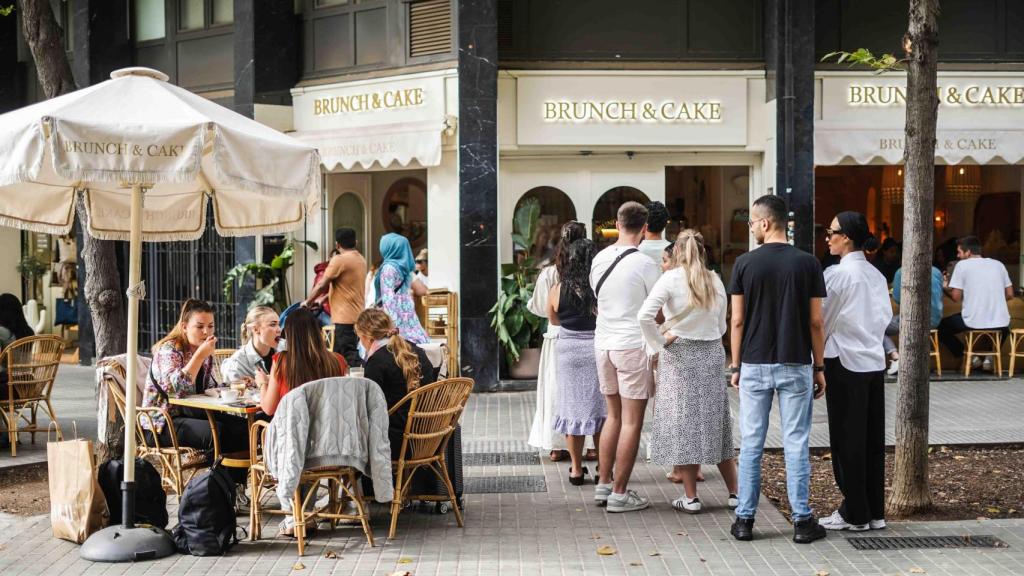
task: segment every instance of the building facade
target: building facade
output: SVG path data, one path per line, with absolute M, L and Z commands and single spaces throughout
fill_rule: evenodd
M 863 210 L 879 235 L 902 237 L 902 79 L 898 73 L 877 76 L 819 61 L 828 52 L 861 48 L 898 54 L 907 19 L 905 3 L 886 0 L 639 0 L 627 6 L 608 0 L 130 0 L 53 0 L 79 86 L 99 82 L 119 66 L 140 65 L 158 68 L 184 87 L 315 145 L 321 150 L 324 192 L 319 213 L 293 236 L 317 243 L 317 250 L 298 249 L 288 282 L 294 299 L 311 288 L 313 265 L 328 258 L 337 226 L 353 226 L 368 262 L 377 262 L 379 236 L 392 231 L 407 236 L 415 250 L 429 249 L 431 283 L 461 294 L 461 366 L 484 390 L 501 388 L 500 353 L 486 313 L 496 299 L 500 263 L 512 261 L 511 216 L 523 198 L 537 198 L 543 208 L 535 255 L 549 256 L 561 222 L 584 221 L 596 242 L 606 243 L 615 209 L 623 200 L 663 200 L 672 215 L 669 238 L 686 225 L 703 231 L 716 266 L 727 279 L 736 257 L 751 248 L 746 224 L 750 200 L 766 192 L 783 195 L 790 207 L 793 243 L 822 256 L 821 228 L 841 209 Z M 941 17 L 939 145 L 936 156 L 936 244 L 973 231 L 1019 276 L 1024 145 L 1016 126 L 1024 104 L 1024 38 L 1014 33 L 1024 21 L 1024 4 L 1006 1 L 945 0 Z M 150 297 L 143 307 L 143 345 L 170 327 L 179 301 L 189 295 L 215 301 L 221 325 L 237 327 L 244 309 L 220 295 L 224 272 L 236 263 L 273 259 L 286 238 L 219 239 L 212 235 L 197 242 L 147 246 L 146 269 Z M 14 18 L 0 19 L 0 105 L 6 110 L 40 99 L 32 62 Z M 57 241 L 0 229 L 0 240 L 53 260 Z M 88 311 L 80 306 L 84 361 L 88 361 Z M 4 291 L 27 293 L 17 278 L 0 274 Z M 18 258 L 10 253 L 0 256 L 0 267 L 11 268 Z M 222 329 L 229 344 L 236 330 Z

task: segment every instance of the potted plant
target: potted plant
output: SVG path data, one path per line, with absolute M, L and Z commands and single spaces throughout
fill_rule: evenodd
M 39 302 L 41 309 L 45 300 L 42 296 L 42 286 L 41 279 L 51 270 L 45 263 L 33 256 L 29 255 L 22 258 L 16 266 L 16 270 L 28 283 L 30 299 L 42 300 Z
M 547 325 L 546 319 L 533 315 L 526 307 L 534 291 L 538 274 L 534 259 L 530 254 L 538 229 L 540 206 L 538 200 L 530 198 L 523 202 L 517 209 L 514 216 L 512 238 L 513 242 L 514 262 L 502 265 L 501 289 L 496 303 L 488 313 L 491 317 L 491 327 L 495 330 L 509 366 L 509 375 L 516 379 L 529 379 L 537 377 L 540 355 L 540 348 Z
M 236 265 L 225 274 L 223 285 L 223 293 L 227 302 L 232 302 L 235 285 L 241 286 L 246 279 L 253 277 L 260 285 L 253 295 L 249 305 L 249 309 L 262 305 L 270 306 L 279 312 L 284 310 L 291 303 L 285 275 L 294 262 L 294 253 L 296 244 L 304 245 L 313 250 L 317 250 L 318 246 L 314 242 L 291 239 L 284 246 L 281 253 L 273 258 L 270 264 L 265 264 L 258 262 L 250 262 Z

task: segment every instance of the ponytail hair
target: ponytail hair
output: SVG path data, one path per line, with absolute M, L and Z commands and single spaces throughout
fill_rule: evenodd
M 255 329 L 265 316 L 269 316 L 278 317 L 277 312 L 272 308 L 268 306 L 256 306 L 249 310 L 243 323 L 241 337 L 241 341 L 242 345 L 248 344 L 252 339 Z
M 355 329 L 358 333 L 373 340 L 388 339 L 387 349 L 391 352 L 405 379 L 408 393 L 419 387 L 422 379 L 422 373 L 419 357 L 410 344 L 403 338 L 388 314 L 379 308 L 371 308 L 363 311 L 356 320 Z
M 152 349 L 154 356 L 164 344 L 168 342 L 172 342 L 177 350 L 184 350 L 188 347 L 188 343 L 184 328 L 192 317 L 194 315 L 200 313 L 214 314 L 215 311 L 213 305 L 205 301 L 189 298 L 183 304 L 179 316 L 179 320 L 168 334 L 154 345 Z
M 684 270 L 689 288 L 689 305 L 695 308 L 708 309 L 714 305 L 716 296 L 713 274 L 706 266 L 706 251 L 703 236 L 694 229 L 686 229 L 678 234 L 673 252 L 676 265 Z

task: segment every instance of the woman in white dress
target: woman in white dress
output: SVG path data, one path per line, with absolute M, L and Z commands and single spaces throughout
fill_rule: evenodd
M 528 442 L 531 446 L 543 450 L 549 450 L 551 461 L 561 461 L 568 457 L 564 435 L 554 431 L 555 409 L 557 394 L 557 383 L 555 341 L 558 337 L 559 327 L 549 324 L 542 346 L 537 381 L 536 409 Z M 532 297 L 526 306 L 531 313 L 547 319 L 547 302 L 550 288 L 558 283 L 558 267 L 563 263 L 568 246 L 576 240 L 586 238 L 586 228 L 582 223 L 571 221 L 562 226 L 553 264 L 546 267 L 539 274 Z M 586 459 L 591 461 L 597 457 L 592 440 L 588 437 Z

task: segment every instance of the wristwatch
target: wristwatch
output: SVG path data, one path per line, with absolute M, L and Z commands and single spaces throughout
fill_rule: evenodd
M 740 367 L 738 366 L 730 366 L 729 369 L 729 373 L 732 374 L 736 374 L 740 373 Z
M 814 373 L 815 372 L 824 372 L 825 370 L 825 366 L 823 365 L 819 366 L 813 366 Z

